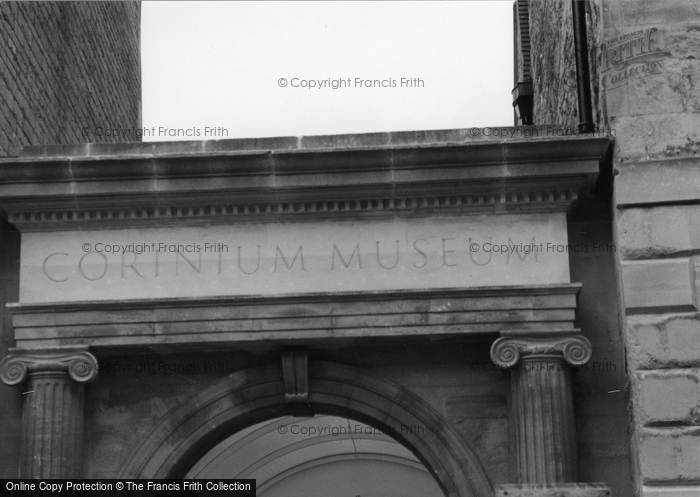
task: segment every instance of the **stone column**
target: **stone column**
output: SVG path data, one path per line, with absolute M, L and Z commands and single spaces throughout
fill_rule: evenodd
M 546 484 L 576 482 L 578 476 L 575 420 L 570 371 L 571 366 L 581 366 L 590 359 L 592 352 L 591 344 L 586 338 L 575 333 L 546 333 L 529 331 L 504 333 L 491 347 L 491 358 L 499 366 L 512 368 L 511 385 L 511 420 L 515 445 L 516 471 L 517 483 Z
M 83 386 L 97 377 L 96 358 L 85 349 L 42 351 L 23 351 L 11 348 L 11 353 L 0 362 L 0 380 L 7 385 L 23 385 L 24 401 L 20 458 L 20 477 L 36 479 L 63 478 L 80 478 L 82 473 L 83 454 L 82 450 L 83 432 Z

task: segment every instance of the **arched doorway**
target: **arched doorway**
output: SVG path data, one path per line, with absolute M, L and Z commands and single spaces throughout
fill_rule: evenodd
M 233 478 L 251 478 L 256 480 L 258 497 L 324 497 L 336 495 L 370 497 L 443 497 L 443 492 L 427 469 L 408 449 L 380 430 L 360 422 L 336 416 L 319 415 L 314 417 L 282 417 L 262 422 L 235 433 L 214 447 L 187 472 L 186 479 L 199 478 L 213 480 Z
M 478 459 L 437 412 L 418 396 L 400 386 L 364 373 L 358 369 L 334 363 L 311 361 L 309 365 L 309 400 L 315 414 L 325 414 L 351 418 L 387 433 L 413 453 L 430 472 L 447 497 L 492 497 L 493 489 Z M 284 399 L 284 384 L 281 365 L 270 365 L 239 371 L 230 375 L 190 398 L 164 416 L 148 437 L 139 446 L 121 472 L 121 478 L 184 478 L 190 469 L 215 446 L 232 434 L 263 421 L 290 415 L 289 409 Z

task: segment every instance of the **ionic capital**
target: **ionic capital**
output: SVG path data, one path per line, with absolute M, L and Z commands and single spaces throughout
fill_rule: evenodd
M 584 336 L 576 334 L 542 337 L 520 336 L 508 336 L 497 339 L 491 347 L 491 358 L 494 363 L 503 367 L 512 367 L 523 357 L 539 356 L 543 358 L 554 356 L 560 357 L 569 364 L 579 366 L 588 362 L 592 354 L 592 345 Z
M 74 381 L 80 383 L 87 383 L 95 379 L 97 375 L 97 360 L 92 354 L 84 350 L 38 351 L 21 351 L 16 349 L 0 361 L 0 380 L 7 385 L 13 386 L 24 382 L 29 374 L 43 372 L 65 372 Z

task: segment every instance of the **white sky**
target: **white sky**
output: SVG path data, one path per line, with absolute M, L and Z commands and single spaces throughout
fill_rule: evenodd
M 192 137 L 144 136 L 145 142 L 172 139 L 206 139 L 204 127 L 224 127 L 229 132 L 212 138 L 288 136 L 498 126 L 514 124 L 510 93 L 513 85 L 512 24 L 512 0 L 491 1 L 405 2 L 142 2 L 143 127 L 197 129 L 200 134 Z M 350 79 L 350 88 L 292 88 L 301 80 L 325 80 Z M 355 88 L 355 78 L 395 81 L 395 88 Z M 401 88 L 401 78 L 420 78 L 424 87 Z M 279 85 L 280 77 L 287 80 L 286 88 Z

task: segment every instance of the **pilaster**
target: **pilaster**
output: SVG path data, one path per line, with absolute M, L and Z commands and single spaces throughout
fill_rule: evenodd
M 78 478 L 82 476 L 82 458 L 84 385 L 97 376 L 96 358 L 85 349 L 42 351 L 22 351 L 13 349 L 0 363 L 0 380 L 7 385 L 24 385 L 24 404 L 22 420 L 22 440 L 20 456 L 20 477 L 36 479 L 61 478 Z
M 589 493 L 585 484 L 574 484 L 578 478 L 578 468 L 575 418 L 571 377 L 571 368 L 586 364 L 592 356 L 592 347 L 589 341 L 575 330 L 542 332 L 520 331 L 502 332 L 491 348 L 492 361 L 502 367 L 511 368 L 511 422 L 515 453 L 515 477 L 517 485 L 500 486 L 496 487 L 496 495 L 512 495 L 508 491 L 524 491 L 522 495 L 543 496 L 555 495 L 560 496 L 606 495 L 607 487 L 599 485 L 588 489 L 595 493 Z

